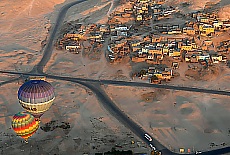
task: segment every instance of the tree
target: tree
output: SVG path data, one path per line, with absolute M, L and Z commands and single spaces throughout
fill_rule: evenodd
M 154 74 L 151 78 L 151 82 L 152 81 L 158 80 L 158 77 L 155 75 Z
M 142 76 L 146 74 L 146 70 L 141 70 L 140 72 L 140 76 Z

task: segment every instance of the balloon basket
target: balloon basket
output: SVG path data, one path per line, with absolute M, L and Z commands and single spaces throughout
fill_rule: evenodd
M 40 118 L 35 118 L 35 122 L 36 121 L 40 123 Z

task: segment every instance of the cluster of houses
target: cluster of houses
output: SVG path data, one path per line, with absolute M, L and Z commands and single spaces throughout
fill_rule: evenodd
M 230 41 L 228 40 L 221 42 L 220 46 L 217 47 L 217 52 L 210 53 L 208 47 L 214 46 L 211 40 L 207 40 L 203 41 L 202 45 L 198 46 L 195 40 L 196 36 L 210 36 L 214 34 L 222 33 L 230 28 L 230 21 L 220 21 L 215 13 L 196 12 L 185 15 L 194 20 L 186 22 L 183 27 L 175 24 L 159 24 L 152 27 L 157 31 L 166 35 L 159 36 L 154 33 L 138 34 L 141 25 L 136 23 L 144 22 L 150 20 L 158 20 L 161 18 L 169 16 L 177 10 L 172 7 L 163 7 L 164 0 L 129 0 L 131 6 L 124 8 L 123 12 L 116 11 L 110 16 L 107 24 L 94 24 L 82 25 L 77 30 L 66 33 L 58 42 L 58 48 L 68 50 L 68 51 L 78 53 L 81 48 L 82 48 L 81 41 L 89 41 L 93 47 L 102 46 L 104 43 L 106 38 L 109 37 L 109 42 L 106 44 L 108 52 L 108 59 L 112 62 L 122 61 L 124 58 L 128 58 L 134 62 L 145 62 L 156 65 L 161 63 L 165 57 L 172 59 L 172 68 L 178 68 L 180 60 L 191 63 L 199 63 L 205 66 L 207 66 L 212 63 L 226 62 L 228 60 L 224 54 L 230 50 Z M 170 80 L 173 75 L 172 70 L 166 69 L 161 70 L 150 68 L 141 77 L 150 79 L 151 82 L 154 82 L 164 80 Z M 131 22 L 123 24 L 117 17 L 121 18 L 134 20 Z M 175 34 L 187 34 L 180 36 Z M 176 35 L 171 37 L 169 34 Z
M 153 66 L 147 68 L 149 69 L 143 69 L 139 72 L 137 76 L 144 80 L 149 80 L 151 84 L 152 83 L 156 83 L 158 84 L 162 82 L 160 81 L 170 81 L 173 76 L 173 70 L 171 68 L 167 67 L 162 67 L 162 66 L 160 67 L 157 65 Z
M 80 28 L 74 29 L 74 32 L 72 29 L 68 32 L 64 34 L 62 38 L 58 40 L 57 45 L 57 49 L 63 50 L 64 49 L 70 52 L 75 53 L 79 53 L 81 48 L 82 48 L 81 43 L 81 41 L 89 41 L 95 47 L 97 47 L 97 45 L 100 45 L 104 43 L 106 37 L 110 34 L 110 30 L 108 25 L 101 25 L 93 24 L 89 24 L 87 25 L 81 25 Z
M 64 35 L 63 38 L 61 38 L 58 42 L 57 49 L 63 50 L 64 49 L 70 52 L 75 53 L 79 53 L 79 51 L 81 48 L 81 46 L 79 42 L 80 35 L 78 34 L 70 33 L 68 33 Z
M 206 65 L 212 63 L 226 62 L 227 60 L 226 56 L 218 53 L 214 53 L 210 54 L 207 47 L 214 44 L 209 40 L 205 40 L 202 46 L 200 47 L 196 44 L 195 40 L 183 37 L 161 37 L 150 34 L 141 39 L 137 39 L 133 36 L 130 37 L 130 33 L 132 30 L 132 26 L 120 25 L 114 25 L 114 35 L 111 36 L 111 43 L 108 45 L 109 57 L 112 61 L 121 60 L 122 58 L 127 56 L 131 58 L 132 61 L 136 62 L 140 62 L 144 61 L 155 64 L 159 63 L 159 61 L 163 60 L 164 56 L 168 56 L 173 58 L 175 60 L 190 62 L 199 62 Z M 230 28 L 229 21 L 220 21 L 215 13 L 210 13 L 196 12 L 187 15 L 195 19 L 195 22 L 187 22 L 183 28 L 178 25 L 166 24 L 168 25 L 155 25 L 154 29 L 155 29 L 159 32 L 169 34 L 185 34 L 189 36 L 199 35 L 208 36 L 220 31 L 222 32 L 229 28 Z M 136 0 L 133 4 L 133 8 L 127 8 L 124 10 L 132 10 L 136 18 L 136 21 L 144 21 L 149 19 L 149 15 L 163 15 L 166 11 L 166 15 L 173 13 L 175 9 L 171 7 L 167 8 L 163 8 L 161 4 L 157 4 L 155 1 L 147 0 Z M 218 49 L 222 50 L 224 48 L 228 50 L 228 46 L 225 42 L 225 46 L 222 46 Z
M 218 53 L 228 53 L 229 50 L 230 52 L 230 40 L 225 40 L 219 43 L 221 44 L 218 46 L 217 45 L 217 49 Z
M 130 52 L 130 47 L 128 39 L 129 35 L 130 36 L 129 32 L 130 28 L 130 25 L 129 27 L 125 25 L 110 25 L 110 30 L 111 34 L 110 41 L 109 46 L 108 44 L 109 57 L 111 61 L 118 61 L 127 56 L 129 56 Z
M 201 34 L 201 36 L 210 36 L 214 34 L 219 35 L 219 33 L 221 33 L 225 32 L 225 31 L 230 29 L 230 20 L 221 20 L 219 19 L 217 14 L 213 12 L 213 13 L 206 12 L 208 13 L 206 13 L 198 11 L 198 12 L 191 13 L 188 15 L 196 20 L 194 23 L 190 22 L 190 28 L 192 28 L 194 29 L 196 33 Z
M 136 39 L 131 39 L 133 35 L 132 34 L 139 31 L 137 27 L 136 29 L 134 25 L 122 24 L 118 24 L 115 22 L 111 23 L 111 21 L 117 21 L 115 20 L 111 20 L 114 18 L 110 17 L 109 23 L 110 27 L 111 37 L 110 42 L 108 46 L 109 55 L 109 59 L 114 62 L 115 61 L 119 61 L 123 58 L 128 56 L 131 57 L 130 53 L 136 52 L 139 46 L 142 46 L 138 42 Z M 120 12 L 121 16 L 124 16 L 124 14 L 134 15 L 135 18 L 134 18 L 136 22 L 141 22 L 149 20 L 153 18 L 157 18 L 161 16 L 165 16 L 169 15 L 175 11 L 176 10 L 172 7 L 165 8 L 160 4 L 164 3 L 164 0 L 153 1 L 151 0 L 131 0 L 131 6 L 129 9 L 128 7 L 124 9 L 124 12 Z M 155 53 L 156 55 L 154 55 L 154 52 L 152 54 L 148 54 L 148 59 L 153 60 L 154 56 L 158 59 L 162 59 L 163 58 L 161 52 Z M 113 14 L 113 17 L 120 15 L 117 12 Z M 154 47 L 150 45 L 150 47 L 148 48 Z M 143 48 L 143 53 L 145 53 L 144 50 Z M 136 43 L 136 48 L 135 46 Z M 140 50 L 139 53 L 141 52 Z
M 191 15 L 190 16 L 196 19 L 196 22 L 188 22 L 183 26 L 168 24 L 161 24 L 155 25 L 154 29 L 158 31 L 157 32 L 164 34 L 174 35 L 183 34 L 192 35 L 211 36 L 214 34 L 218 35 L 229 29 L 230 29 L 230 20 L 223 21 L 219 20 L 215 14 L 206 13 L 202 13 L 196 12 L 198 13 L 191 13 Z
M 165 7 L 162 5 L 164 2 L 164 0 L 152 1 L 154 0 L 138 0 L 133 3 L 133 7 L 132 9 L 135 16 L 135 20 L 138 21 L 143 21 L 147 20 L 152 19 L 156 21 L 166 17 L 170 15 L 177 10 L 171 6 L 169 7 Z
M 122 38 L 123 39 L 113 41 L 108 47 L 108 51 L 110 52 L 110 59 L 115 60 L 126 56 L 131 57 L 132 62 L 145 62 L 153 64 L 158 64 L 165 56 L 170 57 L 176 62 L 183 61 L 189 62 L 196 63 L 204 61 L 209 63 L 213 63 L 226 62 L 228 58 L 222 54 L 215 53 L 211 54 L 206 50 L 205 50 L 200 47 L 195 43 L 194 39 L 184 38 L 178 38 L 158 37 L 153 35 L 149 35 L 140 40 L 130 40 Z M 206 45 L 212 45 L 211 41 L 208 40 L 203 43 Z

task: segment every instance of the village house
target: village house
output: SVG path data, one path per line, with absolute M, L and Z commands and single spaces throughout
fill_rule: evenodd
M 133 9 L 131 8 L 125 8 L 124 11 L 126 14 L 132 14 L 133 13 Z
M 182 33 L 181 29 L 172 29 L 168 31 L 168 34 L 172 35 L 181 34 Z
M 117 36 L 126 37 L 128 36 L 128 32 L 126 31 L 117 31 Z
M 172 62 L 172 68 L 175 69 L 179 68 L 179 62 Z
M 184 51 L 182 50 L 187 51 L 191 51 L 192 49 L 192 44 L 190 43 L 182 43 L 181 46 L 181 51 Z
M 182 32 L 188 35 L 195 35 L 195 29 L 191 27 L 184 27 L 182 31 L 184 31 Z
M 82 34 L 78 34 L 68 33 L 64 35 L 65 40 L 66 39 L 70 39 L 73 40 L 78 41 L 83 38 L 83 35 Z
M 132 48 L 132 52 L 137 52 L 141 50 L 142 48 L 143 47 L 139 45 L 137 46 L 132 46 L 131 50 Z
M 213 25 L 215 29 L 221 29 L 223 26 L 223 22 L 218 20 L 214 20 L 216 21 L 213 21 Z
M 93 40 L 98 39 L 102 39 L 102 35 L 103 34 L 99 33 L 94 32 L 96 33 L 91 33 L 91 36 L 88 37 L 88 39 Z
M 130 59 L 134 62 L 142 62 L 146 61 L 148 56 L 146 55 L 148 54 L 143 54 L 141 55 L 136 56 L 138 57 L 133 57 Z
M 138 14 L 136 17 L 136 21 L 142 21 L 143 19 L 141 14 Z
M 137 0 L 138 3 L 146 3 L 150 2 L 150 0 Z
M 162 37 L 152 37 L 152 43 L 158 43 L 162 41 Z
M 169 68 L 165 68 L 165 69 L 166 70 L 162 71 L 162 80 L 171 80 L 171 79 L 173 76 L 173 70 Z
M 190 60 L 191 63 L 198 63 L 197 55 L 193 55 L 195 54 L 191 55 Z
M 222 55 L 216 54 L 212 55 L 211 54 L 211 59 L 213 63 L 218 63 L 222 61 Z
M 149 36 L 144 36 L 143 39 L 143 41 L 147 43 L 151 43 L 152 38 L 148 35 Z
M 209 53 L 203 53 L 198 55 L 197 54 L 197 59 L 198 61 L 205 60 L 209 60 L 210 58 L 210 57 Z
M 163 55 L 168 55 L 169 53 L 169 49 L 168 45 L 165 45 L 163 48 L 163 52 L 162 50 Z
M 223 21 L 223 26 L 226 26 L 224 27 L 229 28 L 230 26 L 230 20 L 225 20 L 227 21 Z
M 148 79 L 150 79 L 151 84 L 153 81 L 152 82 L 153 78 L 151 77 L 155 76 L 159 82 L 163 80 L 170 80 L 173 76 L 173 72 L 171 68 L 167 68 L 167 67 L 162 70 L 158 69 L 155 67 L 149 67 L 146 74 L 148 77 Z
M 147 58 L 149 60 L 154 60 L 154 55 L 150 54 L 149 54 Z
M 214 27 L 211 25 L 205 24 L 201 24 L 199 27 L 201 34 L 207 35 L 210 34 L 214 33 L 215 31 Z
M 205 17 L 202 17 L 198 18 L 198 20 L 199 22 L 209 24 L 209 18 Z
M 158 47 L 157 49 L 157 47 L 153 45 L 149 45 L 148 48 L 148 54 L 153 54 L 151 55 L 158 54 L 162 54 L 162 48 Z
M 186 53 L 185 56 L 185 62 L 190 62 L 191 56 L 193 55 Z
M 109 26 L 105 25 L 100 25 L 100 30 L 99 28 L 100 32 L 109 34 L 110 33 Z
M 179 49 L 173 48 L 175 49 L 170 49 L 169 52 L 169 57 L 180 57 L 181 55 L 181 53 Z
M 72 52 L 76 52 L 76 50 L 81 48 L 80 44 L 76 44 L 78 45 L 67 45 L 65 48 L 66 50 Z

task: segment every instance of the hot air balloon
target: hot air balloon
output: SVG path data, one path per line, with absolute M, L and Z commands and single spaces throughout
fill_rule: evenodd
M 39 121 L 36 121 L 34 117 L 34 116 L 27 112 L 20 112 L 18 113 L 13 116 L 12 123 L 12 127 L 15 132 L 24 139 L 27 144 L 29 142 L 27 141 L 29 137 L 30 137 L 36 132 L 39 127 Z
M 39 120 L 40 118 L 44 113 L 44 112 L 48 110 L 52 104 L 55 98 L 54 91 L 54 90 L 50 83 L 47 82 L 42 80 L 31 80 L 27 82 L 26 82 L 19 88 L 18 93 L 18 98 L 19 102 L 24 109 L 30 113 L 36 118 Z

